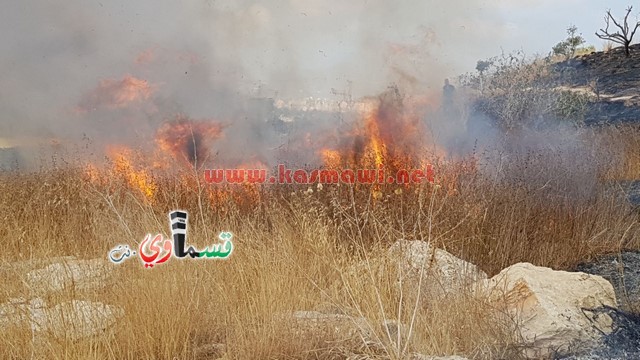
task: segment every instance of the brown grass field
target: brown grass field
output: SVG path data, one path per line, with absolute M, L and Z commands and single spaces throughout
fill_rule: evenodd
M 151 174 L 147 181 L 154 186 L 149 197 L 116 172 L 103 173 L 97 182 L 79 165 L 31 172 L 8 172 L 0 175 L 0 206 L 2 213 L 0 264 L 70 255 L 83 259 L 104 258 L 116 244 L 137 245 L 147 233 L 168 233 L 167 212 L 176 208 L 190 211 L 189 242 L 202 247 L 221 230 L 233 231 L 235 250 L 228 260 L 173 260 L 149 270 L 133 259 L 114 267 L 115 281 L 103 290 L 85 293 L 63 292 L 45 300 L 50 304 L 73 298 L 95 300 L 123 307 L 125 314 L 111 331 L 99 337 L 81 341 L 62 340 L 50 337 L 34 343 L 31 332 L 15 329 L 0 330 L 0 359 L 199 359 L 195 349 L 206 344 L 225 343 L 229 359 L 357 359 L 360 354 L 382 359 L 402 359 L 412 352 L 434 355 L 463 354 L 474 359 L 515 359 L 518 342 L 511 323 L 489 302 L 466 291 L 443 301 L 424 300 L 418 303 L 386 278 L 357 279 L 347 276 L 349 267 L 360 261 L 374 259 L 398 239 L 422 239 L 475 264 L 491 276 L 508 266 L 522 261 L 563 270 L 601 254 L 640 248 L 639 216 L 615 189 L 604 185 L 607 180 L 640 179 L 640 130 L 623 127 L 597 130 L 584 141 L 610 144 L 610 154 L 590 153 L 567 170 L 554 152 L 511 156 L 494 172 L 476 171 L 483 154 L 437 165 L 438 184 L 403 187 L 387 185 L 375 190 L 368 186 L 325 185 L 307 192 L 307 186 L 236 187 L 212 190 L 196 173 Z M 298 310 L 330 309 L 367 319 L 381 346 L 367 346 L 334 338 L 330 332 L 301 336 L 281 314 Z M 29 294 L 21 274 L 5 265 L 0 282 L 0 302 Z M 414 326 L 398 340 L 376 325 L 389 318 Z

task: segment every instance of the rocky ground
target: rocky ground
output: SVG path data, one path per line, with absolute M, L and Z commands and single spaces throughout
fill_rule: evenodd
M 82 299 L 74 299 L 53 304 L 47 302 L 48 296 L 66 290 L 81 291 L 86 290 L 91 291 L 106 287 L 110 284 L 112 266 L 104 259 L 80 260 L 70 256 L 36 261 L 25 261 L 0 265 L 0 275 L 9 278 L 19 273 L 19 280 L 25 283 L 29 291 L 28 296 L 15 297 L 0 305 L 0 329 L 13 327 L 30 329 L 34 334 L 34 341 L 40 341 L 43 334 L 51 334 L 56 338 L 78 340 L 93 337 L 103 333 L 116 324 L 117 320 L 125 315 L 120 307 Z
M 515 350 L 530 359 L 640 359 L 640 317 L 627 312 L 619 305 L 629 296 L 637 296 L 640 253 L 628 253 L 618 257 L 604 257 L 592 263 L 581 265 L 582 272 L 558 271 L 525 263 L 512 265 L 491 278 L 474 265 L 421 241 L 408 241 L 400 240 L 388 249 L 388 258 L 374 264 L 368 263 L 356 264 L 346 273 L 346 277 L 374 276 L 392 274 L 390 269 L 396 269 L 399 281 L 422 294 L 421 298 L 445 298 L 448 294 L 471 290 L 474 297 L 488 301 L 502 314 L 519 323 L 515 334 L 521 341 Z M 121 319 L 127 315 L 117 306 L 77 299 L 56 304 L 47 304 L 44 298 L 51 294 L 66 290 L 94 290 L 98 287 L 109 287 L 113 266 L 104 259 L 84 260 L 68 257 L 52 259 L 47 262 L 22 262 L 3 265 L 0 270 L 18 273 L 29 289 L 29 298 L 13 298 L 0 306 L 0 328 L 17 326 L 33 330 L 35 341 L 44 341 L 43 333 L 59 338 L 70 338 L 75 341 L 104 335 L 119 325 Z M 346 356 L 349 350 L 366 346 L 369 350 L 382 346 L 374 331 L 378 327 L 386 328 L 386 333 L 401 334 L 408 329 L 407 324 L 391 319 L 379 323 L 363 317 L 327 311 L 297 311 L 277 315 L 286 318 L 291 331 L 306 338 L 323 330 L 343 344 Z M 225 358 L 226 344 L 210 344 L 197 348 L 198 358 L 216 359 Z M 465 356 L 436 357 L 414 353 L 407 358 L 418 360 L 465 360 Z M 433 286 L 417 286 L 424 275 L 424 284 Z M 620 301 L 616 295 L 625 297 Z
M 581 264 L 576 267 L 576 271 L 578 271 L 601 276 L 608 280 L 613 286 L 617 297 L 619 306 L 628 310 L 633 310 L 626 307 L 629 306 L 640 306 L 640 252 L 626 252 L 619 254 L 612 254 L 604 256 L 590 262 Z
M 590 262 L 578 265 L 576 271 L 602 276 L 612 284 L 616 293 L 619 309 L 609 307 L 605 307 L 601 311 L 608 314 L 614 321 L 614 331 L 604 337 L 603 345 L 585 355 L 567 357 L 562 359 L 582 360 L 599 359 L 640 359 L 640 316 L 636 315 L 640 309 L 640 252 L 623 252 L 625 253 L 607 255 Z
M 615 308 L 609 307 L 603 307 L 600 311 L 609 315 L 614 321 L 613 332 L 604 336 L 602 344 L 596 348 L 580 355 L 574 355 L 563 357 L 557 357 L 557 359 L 572 360 L 595 360 L 616 359 L 623 360 L 640 359 L 640 316 L 625 312 Z

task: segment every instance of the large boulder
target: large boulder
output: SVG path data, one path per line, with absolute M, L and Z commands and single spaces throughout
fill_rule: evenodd
M 519 263 L 505 269 L 491 279 L 484 281 L 482 288 L 497 305 L 505 306 L 506 313 L 517 321 L 526 356 L 530 358 L 543 358 L 568 354 L 580 349 L 588 349 L 598 345 L 602 339 L 603 334 L 609 334 L 612 330 L 612 320 L 609 315 L 594 310 L 604 306 L 616 307 L 616 298 L 612 285 L 602 277 L 578 272 L 555 271 L 549 268 L 535 266 L 528 263 Z
M 433 248 L 428 242 L 420 241 L 410 241 L 402 240 L 395 243 L 390 247 L 389 254 L 400 266 L 401 271 L 400 275 L 417 287 L 422 274 L 421 287 L 425 288 L 431 295 L 456 293 L 464 289 L 468 289 L 479 280 L 487 279 L 487 275 L 475 265 L 459 258 L 441 249 Z
M 26 278 L 26 282 L 31 293 L 36 296 L 45 295 L 49 293 L 61 291 L 66 289 L 83 290 L 95 290 L 105 287 L 111 278 L 113 267 L 109 262 L 103 259 L 82 260 L 71 259 L 53 263 L 43 268 L 28 272 Z
M 350 282 L 346 287 L 358 286 L 363 287 L 378 286 L 378 284 L 391 284 L 402 291 L 406 299 L 420 295 L 420 301 L 438 301 L 447 296 L 459 296 L 462 291 L 472 290 L 479 280 L 487 279 L 487 275 L 475 265 L 461 259 L 443 250 L 435 248 L 427 242 L 400 240 L 393 244 L 383 255 L 360 262 L 350 267 L 343 274 L 343 278 L 333 286 L 338 287 L 338 291 L 346 286 L 343 282 Z
M 42 298 L 36 298 L 28 300 L 24 298 L 12 298 L 7 302 L 0 305 L 0 329 L 11 327 L 24 328 L 30 328 L 34 331 L 38 330 L 37 321 L 45 318 L 47 304 Z

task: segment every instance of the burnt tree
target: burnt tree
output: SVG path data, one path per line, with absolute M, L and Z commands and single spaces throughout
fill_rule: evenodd
M 620 44 L 624 46 L 625 54 L 628 58 L 630 55 L 630 46 L 636 31 L 640 26 L 640 22 L 637 21 L 632 31 L 628 23 L 628 18 L 632 10 L 632 6 L 627 8 L 625 17 L 621 23 L 616 20 L 611 13 L 611 10 L 608 10 L 605 17 L 605 21 L 606 25 L 605 29 L 600 29 L 596 34 L 600 39 L 607 40 Z M 609 29 L 612 21 L 617 29 L 615 33 L 611 33 Z

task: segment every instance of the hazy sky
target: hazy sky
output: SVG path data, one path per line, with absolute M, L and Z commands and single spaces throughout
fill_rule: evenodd
M 350 80 L 355 96 L 375 94 L 393 82 L 414 90 L 441 88 L 442 78 L 473 70 L 477 60 L 496 55 L 502 50 L 523 49 L 527 54 L 547 53 L 553 45 L 564 38 L 566 27 L 576 24 L 589 43 L 601 49 L 603 43 L 592 34 L 602 25 L 605 10 L 611 7 L 615 14 L 623 14 L 628 1 L 564 0 L 397 0 L 270 0 L 264 1 L 230 0 L 176 1 L 140 0 L 72 0 L 61 2 L 38 0 L 21 1 L 3 0 L 0 21 L 0 134 L 48 130 L 55 133 L 78 120 L 73 117 L 102 118 L 88 110 L 78 113 L 78 107 L 88 104 L 99 108 L 100 102 L 115 101 L 122 104 L 126 96 L 157 106 L 180 110 L 196 117 L 217 116 L 233 96 L 255 92 L 255 88 L 262 84 L 264 95 L 293 97 L 330 95 L 331 88 L 345 89 Z M 139 89 L 113 90 L 127 75 L 146 82 L 149 93 L 138 93 Z M 128 86 L 141 84 L 133 80 Z
M 493 3 L 497 7 L 508 28 L 513 29 L 513 33 L 509 40 L 505 43 L 505 47 L 512 48 L 521 48 L 531 53 L 536 52 L 547 53 L 551 46 L 561 40 L 567 27 L 571 24 L 576 25 L 588 44 L 595 46 L 597 50 L 601 50 L 604 42 L 595 36 L 595 32 L 604 26 L 604 17 L 606 10 L 611 9 L 613 14 L 619 17 L 625 14 L 625 9 L 630 5 L 635 5 L 633 1 L 623 0 L 525 0 L 521 1 L 504 0 L 500 1 L 486 1 L 486 3 Z M 630 22 L 637 22 L 640 8 L 637 4 L 630 18 Z

